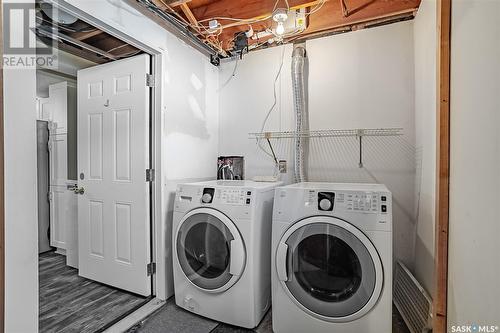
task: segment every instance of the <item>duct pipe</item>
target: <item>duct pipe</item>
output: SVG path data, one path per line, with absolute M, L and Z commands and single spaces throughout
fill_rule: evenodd
M 307 105 L 307 80 L 306 76 L 307 62 L 305 43 L 294 44 L 291 68 L 293 91 L 295 122 L 294 155 L 294 164 L 295 182 L 302 182 L 307 181 L 307 175 L 306 171 L 307 167 L 307 163 L 308 145 L 309 141 L 307 137 L 302 134 L 309 131 L 309 123 Z

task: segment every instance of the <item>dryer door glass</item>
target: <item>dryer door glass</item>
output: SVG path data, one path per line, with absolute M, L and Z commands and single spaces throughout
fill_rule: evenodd
M 301 227 L 291 234 L 286 241 L 289 251 L 287 266 L 290 277 L 286 284 L 294 298 L 313 313 L 328 317 L 344 317 L 356 313 L 367 304 L 375 289 L 375 267 L 370 254 L 363 242 L 347 230 L 337 225 L 325 223 L 313 223 Z
M 212 215 L 204 213 L 199 213 L 191 216 L 183 222 L 177 236 L 177 254 L 180 265 L 184 273 L 188 279 L 200 288 L 210 290 L 221 288 L 230 280 L 232 276 L 229 271 L 230 261 L 230 243 L 234 238 L 230 231 L 223 222 L 216 217 Z

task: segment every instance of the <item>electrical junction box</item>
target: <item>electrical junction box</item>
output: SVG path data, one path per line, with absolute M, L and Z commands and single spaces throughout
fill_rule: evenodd
M 288 14 L 288 19 L 284 22 L 285 34 L 285 35 L 295 33 L 301 32 L 305 30 L 307 26 L 307 21 L 305 9 L 302 9 L 294 11 L 289 11 Z
M 279 160 L 279 165 L 278 163 L 279 168 L 279 172 L 282 173 L 286 173 L 287 171 L 287 161 L 285 160 Z

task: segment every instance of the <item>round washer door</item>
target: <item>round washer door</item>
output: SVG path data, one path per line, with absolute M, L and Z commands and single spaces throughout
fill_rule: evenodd
M 210 292 L 221 292 L 226 290 L 236 283 L 243 271 L 246 259 L 246 255 L 243 241 L 234 223 L 225 215 L 215 209 L 205 208 L 198 208 L 186 214 L 179 224 L 176 235 L 176 241 L 177 259 L 184 274 L 191 283 L 202 290 Z
M 383 268 L 377 252 L 370 240 L 358 229 L 345 221 L 330 216 L 315 216 L 300 221 L 291 226 L 284 234 L 278 245 L 276 256 L 276 266 L 278 277 L 286 291 L 296 304 L 306 312 L 320 319 L 333 322 L 348 322 L 361 317 L 371 310 L 378 300 L 383 286 Z

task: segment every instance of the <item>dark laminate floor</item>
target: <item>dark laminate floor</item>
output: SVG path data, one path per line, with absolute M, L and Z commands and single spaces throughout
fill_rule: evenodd
M 40 332 L 95 332 L 144 303 L 145 298 L 92 281 L 78 276 L 78 271 L 66 265 L 66 257 L 52 252 L 47 252 L 39 256 L 39 287 L 40 291 L 39 298 L 40 309 L 39 320 Z
M 259 325 L 253 330 L 246 329 L 225 324 L 201 317 L 186 311 L 176 306 L 174 298 L 170 298 L 164 306 L 148 317 L 127 331 L 127 333 L 272 333 L 272 324 L 271 311 L 268 312 Z M 393 333 L 409 333 L 407 328 L 395 307 L 393 307 Z

